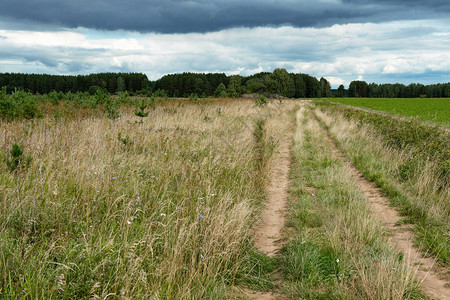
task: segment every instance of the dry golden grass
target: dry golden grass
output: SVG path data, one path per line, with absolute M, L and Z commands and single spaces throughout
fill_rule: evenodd
M 0 237 L 0 292 L 2 297 L 61 298 L 181 298 L 224 297 L 228 286 L 238 277 L 246 276 L 244 265 L 251 245 L 250 238 L 251 228 L 265 192 L 266 172 L 270 165 L 270 153 L 286 127 L 284 121 L 293 103 L 271 104 L 266 107 L 255 106 L 251 101 L 228 100 L 193 104 L 186 101 L 169 101 L 160 105 L 144 119 L 135 116 L 130 108 L 123 108 L 119 119 L 115 121 L 93 114 L 80 117 L 55 118 L 48 116 L 39 120 L 1 123 L 0 130 Z M 3 161 L 8 155 L 13 143 L 21 144 L 24 154 L 33 156 L 31 166 L 18 172 L 10 172 Z M 255 142 L 255 119 L 265 119 L 262 138 Z

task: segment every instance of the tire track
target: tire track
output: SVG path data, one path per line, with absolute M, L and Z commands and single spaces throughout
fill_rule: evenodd
M 291 158 L 290 152 L 293 135 L 292 130 L 290 130 L 283 139 L 279 148 L 279 152 L 276 157 L 274 163 L 274 167 L 271 173 L 271 181 L 268 190 L 268 200 L 265 207 L 262 212 L 261 216 L 263 221 L 255 230 L 254 234 L 255 238 L 254 240 L 256 248 L 263 253 L 271 257 L 275 256 L 280 249 L 282 236 L 281 233 L 285 223 L 285 212 L 288 195 L 288 187 Z
M 290 128 L 282 140 L 274 161 L 272 171 L 270 176 L 271 180 L 268 189 L 268 199 L 261 214 L 262 223 L 257 225 L 254 229 L 254 239 L 255 247 L 261 252 L 271 257 L 275 256 L 280 251 L 282 244 L 282 233 L 285 223 L 286 218 L 285 213 L 287 205 L 290 167 L 291 163 L 291 148 L 294 128 Z M 251 299 L 265 300 L 280 299 L 284 299 L 281 295 L 271 292 L 266 293 L 245 291 L 245 295 Z
M 402 219 L 396 210 L 389 205 L 389 201 L 373 183 L 368 181 L 357 168 L 353 166 L 343 153 L 339 149 L 327 130 L 323 126 L 319 118 L 314 114 L 321 125 L 320 127 L 329 143 L 334 156 L 342 161 L 349 174 L 353 177 L 362 194 L 367 201 L 373 213 L 374 217 L 382 222 L 392 235 L 389 238 L 390 244 L 396 249 L 404 254 L 405 261 L 410 268 L 416 271 L 416 276 L 422 280 L 424 292 L 433 300 L 450 299 L 450 289 L 447 285 L 447 282 L 438 276 L 433 268 L 435 264 L 435 259 L 423 257 L 418 249 L 414 247 L 413 242 L 414 236 L 410 229 L 410 225 L 398 225 Z

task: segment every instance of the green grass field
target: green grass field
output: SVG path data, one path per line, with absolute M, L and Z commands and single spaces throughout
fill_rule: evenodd
M 423 99 L 419 98 L 343 98 L 337 98 L 330 101 L 332 101 L 354 106 L 367 108 L 395 114 L 408 117 L 416 117 L 425 121 L 430 121 L 446 125 L 450 125 L 450 98 L 427 98 Z

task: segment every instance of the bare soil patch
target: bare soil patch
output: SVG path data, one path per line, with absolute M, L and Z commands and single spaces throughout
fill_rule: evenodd
M 291 131 L 286 134 L 279 147 L 279 151 L 276 155 L 274 163 L 274 167 L 271 174 L 271 181 L 268 190 L 268 200 L 261 216 L 262 218 L 262 223 L 258 225 L 254 232 L 254 239 L 256 248 L 268 256 L 275 256 L 281 245 L 282 233 L 281 235 L 285 222 L 285 211 L 287 202 L 288 194 L 289 173 L 290 169 L 291 159 L 290 149 L 293 135 Z
M 291 161 L 291 147 L 293 136 L 292 128 L 285 136 L 281 142 L 278 153 L 276 154 L 273 167 L 270 178 L 271 178 L 268 190 L 268 199 L 261 215 L 262 222 L 254 228 L 254 240 L 256 248 L 263 253 L 272 257 L 278 253 L 282 245 L 282 234 L 286 218 L 285 213 L 288 196 L 289 177 Z M 282 299 L 283 297 L 275 292 L 271 292 L 265 293 L 249 291 L 244 291 L 245 296 L 252 299 L 266 300 L 277 299 Z

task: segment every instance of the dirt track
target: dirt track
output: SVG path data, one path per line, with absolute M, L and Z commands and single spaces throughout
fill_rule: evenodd
M 387 228 L 391 234 L 389 241 L 398 251 L 404 253 L 407 264 L 415 271 L 418 277 L 422 280 L 424 292 L 433 300 L 450 299 L 450 288 L 446 286 L 447 282 L 439 277 L 435 269 L 435 261 L 431 258 L 427 258 L 423 257 L 418 249 L 414 247 L 413 242 L 414 237 L 408 225 L 398 225 L 402 219 L 396 210 L 389 205 L 389 201 L 373 183 L 366 180 L 358 169 L 352 165 L 344 155 L 339 150 L 327 131 L 322 128 L 325 135 L 333 151 L 333 155 L 341 160 L 344 164 L 349 173 L 354 179 L 362 194 L 366 199 L 373 213 L 374 218 L 380 220 Z
M 424 292 L 432 299 L 450 299 L 450 288 L 446 286 L 446 281 L 438 276 L 438 272 L 433 259 L 423 257 L 420 252 L 413 244 L 413 235 L 409 225 L 398 225 L 402 219 L 396 210 L 389 205 L 389 201 L 374 184 L 365 179 L 358 169 L 354 167 L 340 151 L 326 129 L 322 128 L 324 134 L 332 151 L 334 156 L 342 161 L 345 167 L 369 205 L 375 219 L 380 220 L 391 234 L 389 241 L 398 251 L 404 253 L 405 260 L 411 269 L 415 271 L 417 275 L 422 281 Z M 289 176 L 291 159 L 290 150 L 293 134 L 293 129 L 282 141 L 274 162 L 274 168 L 271 175 L 271 180 L 268 192 L 268 200 L 261 216 L 263 221 L 260 225 L 256 227 L 254 232 L 256 248 L 268 256 L 275 256 L 280 249 L 281 245 L 282 232 L 285 222 L 285 212 L 288 195 Z M 281 299 L 281 295 L 270 293 L 256 293 L 247 291 L 244 295 L 252 299 Z
M 280 241 L 281 237 L 281 232 L 285 223 L 285 211 L 288 194 L 288 184 L 291 159 L 290 154 L 290 148 L 292 141 L 292 131 L 286 135 L 282 141 L 277 155 L 274 162 L 274 168 L 271 175 L 271 180 L 268 192 L 268 200 L 264 209 L 262 212 L 262 223 L 255 231 L 255 245 L 258 250 L 269 256 L 275 256 L 281 245 Z
M 285 223 L 285 213 L 288 196 L 288 192 L 289 176 L 291 160 L 291 147 L 293 136 L 293 128 L 285 136 L 281 142 L 278 153 L 276 155 L 274 163 L 274 167 L 271 173 L 271 179 L 268 191 L 268 200 L 261 215 L 262 219 L 262 223 L 254 229 L 254 239 L 256 248 L 263 253 L 269 256 L 275 256 L 282 246 L 282 233 Z M 281 296 L 271 293 L 259 293 L 245 292 L 246 296 L 252 299 L 266 300 L 275 299 L 280 299 Z

